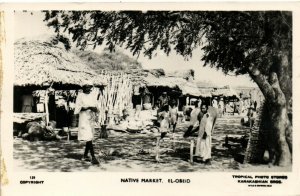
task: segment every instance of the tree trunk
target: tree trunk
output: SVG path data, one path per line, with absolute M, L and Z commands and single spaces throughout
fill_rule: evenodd
M 291 138 L 292 134 L 291 124 L 288 117 L 287 104 L 286 96 L 283 92 L 279 82 L 277 74 L 273 71 L 268 78 L 262 74 L 260 72 L 256 67 L 252 66 L 249 69 L 249 73 L 252 78 L 257 84 L 264 95 L 267 102 L 267 108 L 269 111 L 270 117 L 270 121 L 269 125 L 272 126 L 267 128 L 271 130 L 271 136 L 265 139 L 270 140 L 276 140 L 274 141 L 265 141 L 272 143 L 275 151 L 275 165 L 286 166 L 291 164 L 292 142 Z
M 272 130 L 271 134 L 274 136 L 270 138 L 274 138 L 276 141 L 274 142 L 275 146 L 274 145 L 275 153 L 275 164 L 281 166 L 286 166 L 291 164 L 291 153 L 290 148 L 288 144 L 286 132 L 286 130 L 290 128 L 287 112 L 286 106 L 284 105 L 279 105 L 273 102 L 273 103 L 268 106 L 271 120 L 272 122 Z
M 287 114 L 288 115 L 288 113 L 292 113 L 292 108 L 290 108 L 290 104 L 292 101 L 292 93 L 293 95 L 292 88 L 292 63 L 291 59 L 292 59 L 290 51 L 285 51 L 281 53 L 281 54 L 277 56 L 278 60 L 278 65 L 275 67 L 278 67 L 277 72 L 276 72 L 278 76 L 278 81 L 280 85 L 280 87 L 285 97 Z M 286 132 L 286 136 L 287 142 L 289 146 L 290 152 L 292 152 L 292 122 L 289 116 L 286 120 L 287 125 Z

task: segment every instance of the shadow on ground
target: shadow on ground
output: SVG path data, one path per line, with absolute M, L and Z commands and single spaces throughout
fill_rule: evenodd
M 226 135 L 237 136 L 243 136 L 247 130 L 240 125 L 240 117 L 234 116 L 227 116 L 218 119 L 213 133 L 212 146 L 212 165 L 208 166 L 199 163 L 189 164 L 189 144 L 173 144 L 170 140 L 162 143 L 162 147 L 160 152 L 161 156 L 161 162 L 157 163 L 154 158 L 155 156 L 155 139 L 152 135 L 144 134 L 114 133 L 109 135 L 108 139 L 100 139 L 97 133 L 94 143 L 96 154 L 101 163 L 100 166 L 95 166 L 88 162 L 81 160 L 85 144 L 75 140 L 65 141 L 67 140 L 57 141 L 42 141 L 32 142 L 17 138 L 14 139 L 14 159 L 15 169 L 19 171 L 33 170 L 54 172 L 55 171 L 67 172 L 80 171 L 127 171 L 150 172 L 154 171 L 159 172 L 179 172 L 224 171 L 244 171 L 250 168 L 250 171 L 266 170 L 267 166 L 242 165 L 234 161 L 232 154 L 238 147 L 229 150 L 222 145 Z M 181 139 L 184 131 L 188 125 L 186 122 L 185 124 L 179 124 L 174 137 Z

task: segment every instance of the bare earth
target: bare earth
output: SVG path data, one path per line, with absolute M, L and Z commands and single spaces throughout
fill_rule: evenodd
M 91 165 L 91 163 L 80 160 L 82 156 L 85 144 L 75 140 L 65 141 L 67 140 L 57 141 L 44 141 L 32 142 L 18 138 L 14 138 L 14 166 L 16 171 L 44 171 L 53 172 L 104 171 L 151 172 L 196 172 L 219 171 L 230 171 L 257 172 L 268 171 L 272 172 L 287 171 L 291 171 L 291 167 L 269 167 L 265 165 L 241 164 L 233 160 L 233 153 L 239 149 L 239 146 L 234 147 L 230 150 L 222 146 L 226 134 L 232 136 L 241 136 L 248 130 L 240 125 L 240 116 L 226 116 L 218 119 L 213 135 L 212 156 L 212 165 L 208 166 L 200 163 L 189 164 L 189 144 L 174 143 L 175 145 L 168 139 L 163 142 L 161 150 L 161 162 L 157 163 L 154 158 L 155 154 L 155 139 L 154 135 L 137 133 L 133 134 L 115 132 L 110 134 L 107 139 L 100 139 L 97 134 L 94 144 L 97 157 L 101 163 L 100 166 Z M 187 126 L 186 122 L 179 124 L 175 134 L 176 140 L 183 140 L 182 135 Z

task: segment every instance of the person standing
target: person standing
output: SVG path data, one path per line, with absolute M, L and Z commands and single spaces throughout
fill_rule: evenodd
M 172 129 L 173 133 L 173 137 L 174 139 L 174 135 L 178 119 L 178 109 L 177 104 L 175 100 L 172 100 L 171 104 L 170 105 L 169 113 L 170 121 L 170 126 Z
M 224 114 L 227 113 L 229 105 L 227 100 L 224 100 Z
M 92 91 L 93 86 L 91 85 L 84 85 L 82 91 L 82 93 L 79 93 L 76 100 L 74 114 L 79 114 L 78 133 L 78 140 L 81 141 L 85 141 L 86 143 L 83 158 L 83 160 L 87 161 L 91 161 L 91 163 L 99 165 L 99 161 L 96 159 L 94 149 L 93 142 L 92 142 L 94 138 L 94 124 L 96 120 L 96 113 L 98 112 L 97 103 L 97 96 L 91 93 Z M 90 158 L 88 155 L 89 151 L 93 160 L 90 160 Z
M 21 112 L 24 113 L 30 113 L 32 112 L 33 104 L 34 106 L 33 98 L 32 94 L 26 94 L 21 96 L 22 102 L 22 107 Z
M 234 115 L 237 111 L 237 102 L 238 101 L 234 100 L 233 105 L 233 111 L 232 115 Z
M 159 113 L 158 117 L 160 120 L 159 125 L 159 129 L 160 135 L 161 136 L 157 135 L 156 150 L 156 154 L 155 158 L 158 163 L 160 160 L 159 155 L 159 151 L 160 145 L 163 140 L 163 139 L 167 134 L 168 133 L 170 128 L 169 113 L 169 106 L 167 105 L 163 107 L 163 111 Z
M 163 92 L 162 94 L 158 99 L 158 106 L 160 111 L 161 111 L 164 109 L 162 108 L 169 104 L 169 98 L 167 94 L 167 92 Z
M 250 107 L 248 110 L 247 116 L 248 118 L 249 123 L 249 127 L 252 128 L 254 124 L 255 120 L 257 116 L 256 112 L 255 111 L 254 107 Z
M 255 99 L 254 104 L 254 109 L 256 112 L 257 108 L 257 101 Z
M 212 131 L 214 127 L 217 118 L 218 112 L 216 108 L 210 107 L 208 109 L 208 106 L 203 104 L 201 107 L 201 112 L 203 115 L 200 121 L 200 123 L 196 147 L 196 152 L 195 154 L 200 157 L 205 164 L 211 164 L 211 151 L 212 135 Z
M 212 102 L 212 106 L 215 108 L 218 108 L 218 102 L 216 97 L 215 97 Z
M 220 108 L 219 114 L 220 116 L 224 115 L 224 102 L 223 98 L 224 97 L 220 98 L 219 105 L 219 110 Z
M 198 101 L 198 107 L 200 108 L 202 104 L 202 101 L 200 97 L 197 101 Z

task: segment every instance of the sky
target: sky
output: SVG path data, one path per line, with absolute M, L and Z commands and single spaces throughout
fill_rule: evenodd
M 208 67 L 203 67 L 204 62 L 201 60 L 202 56 L 202 52 L 200 48 L 194 51 L 192 56 L 189 60 L 185 60 L 181 55 L 177 55 L 175 52 L 171 52 L 168 56 L 162 52 L 158 52 L 157 56 L 151 58 L 145 57 L 141 54 L 138 58 L 133 56 L 129 51 L 123 50 L 124 53 L 138 60 L 142 64 L 143 68 L 148 69 L 152 69 L 161 68 L 167 71 L 183 70 L 188 69 L 193 69 L 195 72 L 195 80 L 206 81 L 212 82 L 214 84 L 220 86 L 230 85 L 231 86 L 239 86 L 256 87 L 255 83 L 251 81 L 250 77 L 246 75 L 240 76 L 230 76 L 226 75 L 221 71 L 214 68 Z M 54 29 L 47 27 L 45 22 L 43 22 L 44 15 L 40 12 L 15 12 L 15 40 L 25 37 L 32 37 L 41 36 L 54 35 Z M 94 52 L 99 52 L 100 54 L 104 47 L 99 47 L 94 50 Z

